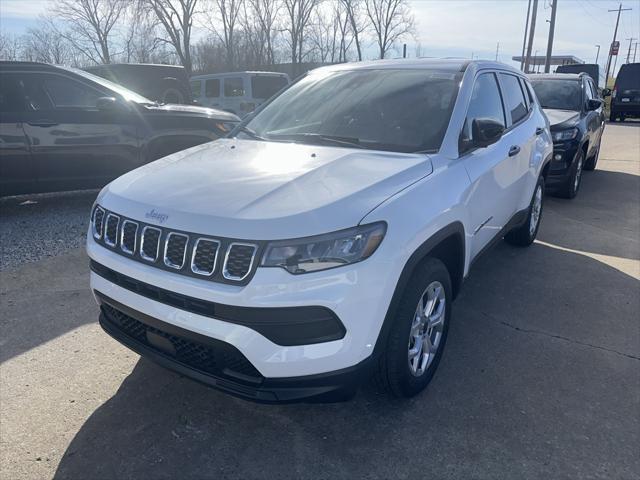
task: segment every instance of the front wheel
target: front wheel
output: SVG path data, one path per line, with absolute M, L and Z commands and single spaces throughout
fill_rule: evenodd
M 505 240 L 509 243 L 516 246 L 525 247 L 531 245 L 536 238 L 539 227 L 543 209 L 544 189 L 544 178 L 540 177 L 536 185 L 525 222 L 520 226 L 512 230 L 505 236 Z
M 450 276 L 446 267 L 438 258 L 427 258 L 412 276 L 395 312 L 394 322 L 390 332 L 385 350 L 381 356 L 375 378 L 378 384 L 398 397 L 411 397 L 422 391 L 430 382 L 439 364 L 446 341 L 451 313 L 452 290 Z

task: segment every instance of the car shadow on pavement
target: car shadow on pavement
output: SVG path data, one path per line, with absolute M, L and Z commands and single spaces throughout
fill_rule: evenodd
M 640 193 L 640 176 L 626 173 L 595 169 L 591 172 L 584 172 L 580 189 L 576 198 L 569 200 L 547 195 L 538 240 L 569 249 L 635 260 L 640 259 L 640 215 L 638 209 L 638 197 Z
M 87 419 L 61 458 L 55 479 L 115 478 L 423 478 L 427 471 L 438 471 L 437 478 L 557 478 L 561 476 L 631 478 L 640 467 L 637 451 L 638 419 L 637 370 L 640 365 L 639 338 L 628 338 L 640 309 L 638 295 L 639 281 L 601 262 L 579 254 L 536 243 L 527 250 L 501 244 L 478 262 L 456 303 L 447 349 L 439 370 L 427 391 L 409 401 L 395 400 L 366 384 L 353 401 L 334 404 L 258 405 L 217 392 L 141 359 L 116 393 Z

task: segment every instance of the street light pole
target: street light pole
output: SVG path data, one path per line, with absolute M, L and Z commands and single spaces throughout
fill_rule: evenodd
M 601 46 L 599 45 L 595 45 L 597 48 L 597 53 L 595 61 L 595 64 L 599 63 L 598 62 L 599 54 Z
M 558 0 L 553 0 L 549 33 L 547 49 L 546 53 L 545 66 L 544 72 L 549 74 L 550 70 L 551 58 L 553 46 L 555 25 L 556 20 L 557 6 Z
M 531 9 L 531 1 L 533 0 L 528 0 L 528 6 L 525 27 L 522 50 L 521 63 L 520 67 L 522 71 L 524 69 L 525 59 L 525 51 L 526 47 L 528 30 L 529 26 L 529 20 Z
M 528 73 L 529 69 L 531 53 L 533 46 L 534 37 L 535 33 L 535 27 L 537 14 L 538 0 L 533 0 L 532 10 L 531 23 L 528 41 L 527 52 L 525 61 L 524 72 Z
M 607 64 L 605 79 L 605 87 L 608 82 L 609 74 L 613 56 L 612 53 L 611 48 L 616 41 L 620 17 L 622 11 L 628 11 L 633 9 L 629 8 L 623 9 L 620 2 L 618 10 L 608 10 L 608 12 L 613 12 L 617 11 L 618 12 L 616 24 L 614 31 L 613 40 L 609 50 L 609 54 Z M 615 66 L 614 69 L 615 71 Z

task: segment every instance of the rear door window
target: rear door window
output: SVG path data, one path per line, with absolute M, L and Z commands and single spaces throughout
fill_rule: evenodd
M 198 80 L 196 80 L 190 82 L 190 86 L 192 94 L 194 97 L 198 97 L 201 95 L 202 81 Z
M 288 84 L 286 77 L 280 76 L 262 76 L 258 75 L 251 78 L 252 97 L 258 99 L 268 99 Z
M 224 79 L 224 97 L 241 97 L 245 96 L 243 79 L 240 77 L 229 77 Z
M 515 124 L 524 118 L 527 114 L 528 110 L 526 102 L 518 77 L 508 74 L 500 73 L 501 84 L 507 113 L 511 120 L 511 124 Z
M 23 112 L 27 111 L 27 103 L 25 98 L 24 87 L 21 77 L 19 75 L 3 73 L 0 77 L 0 112 L 12 113 L 19 112 Z
M 205 83 L 205 96 L 210 98 L 215 97 L 220 97 L 220 79 L 208 79 Z

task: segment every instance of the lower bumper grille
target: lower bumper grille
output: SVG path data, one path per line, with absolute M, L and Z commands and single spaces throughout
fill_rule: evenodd
M 254 385 L 259 383 L 264 379 L 251 363 L 234 347 L 224 342 L 213 339 L 207 339 L 206 344 L 195 341 L 142 322 L 128 315 L 115 307 L 103 302 L 101 306 L 102 311 L 108 322 L 122 333 L 158 353 L 171 357 L 176 361 L 190 368 L 197 370 L 206 374 Z

